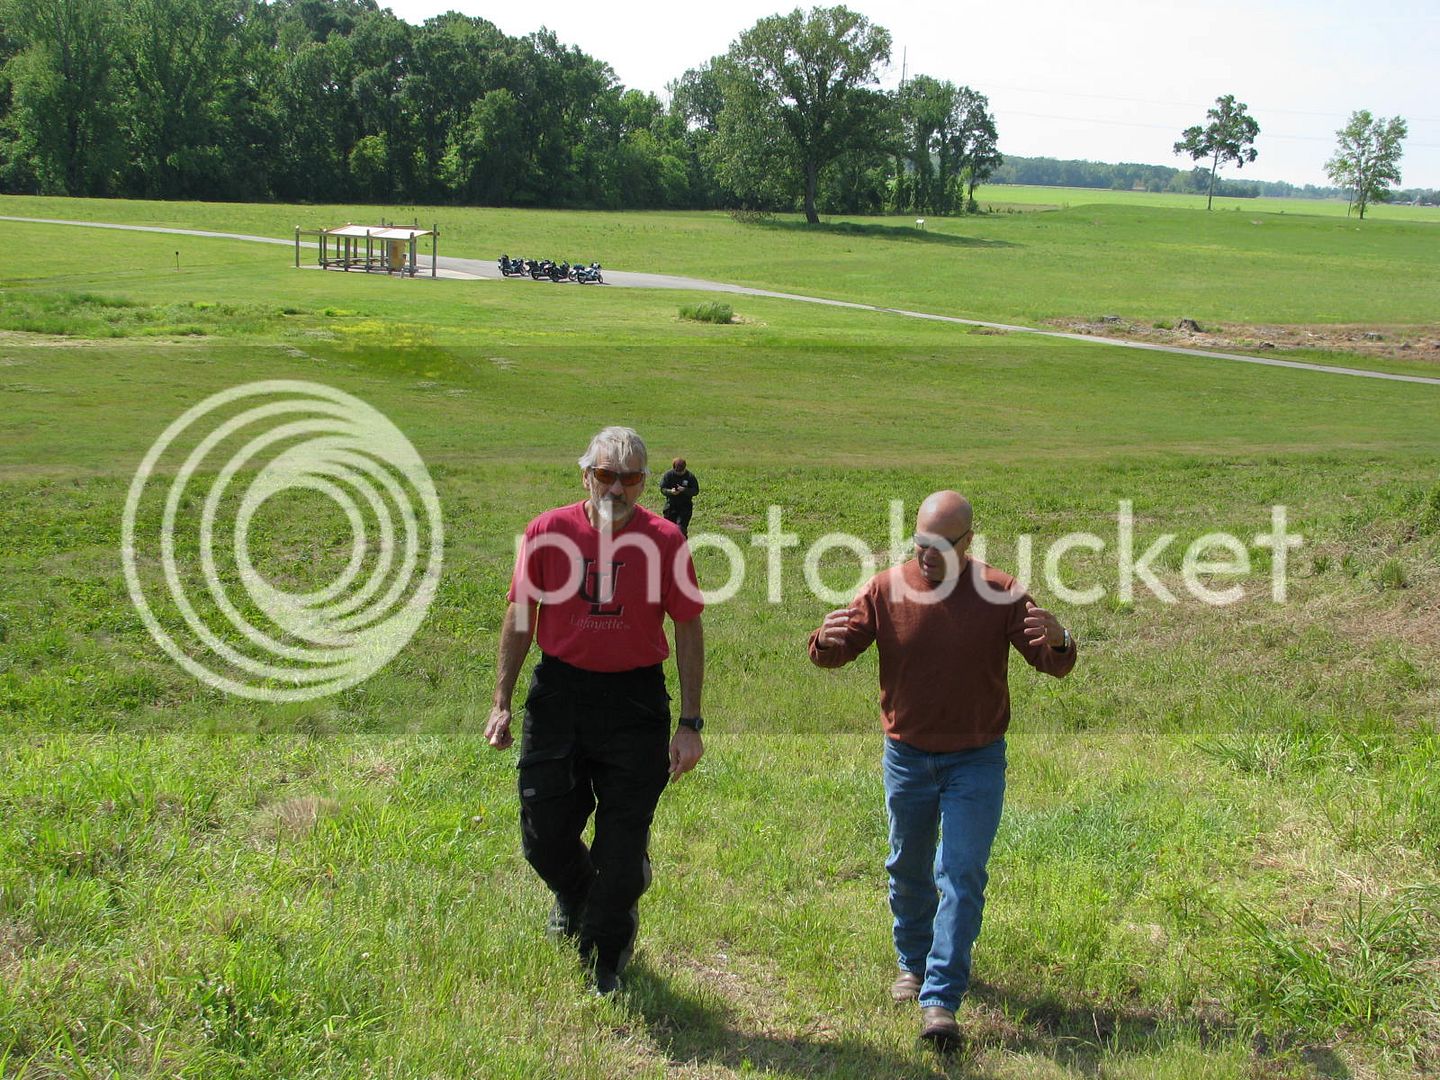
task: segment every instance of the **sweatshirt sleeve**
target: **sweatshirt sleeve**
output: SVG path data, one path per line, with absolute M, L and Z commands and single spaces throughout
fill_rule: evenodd
M 1036 602 L 1025 592 L 1011 607 L 1006 632 L 1013 647 L 1023 656 L 1027 663 L 1038 671 L 1057 678 L 1062 678 L 1070 673 L 1076 662 L 1077 646 L 1073 636 L 1068 651 L 1058 652 L 1047 643 L 1031 644 L 1026 640 L 1024 622 L 1027 611 L 1027 604 Z
M 817 666 L 824 668 L 838 668 L 850 662 L 866 650 L 875 641 L 878 615 L 873 580 L 861 592 L 851 604 L 852 621 L 842 643 L 823 649 L 818 645 L 819 627 L 810 634 L 808 646 L 810 659 Z

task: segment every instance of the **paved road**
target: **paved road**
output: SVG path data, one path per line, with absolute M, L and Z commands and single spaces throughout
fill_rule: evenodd
M 834 306 L 968 326 L 979 326 L 1005 331 L 1123 348 L 1347 376 L 1440 386 L 1440 377 L 1396 374 L 1234 353 L 1197 349 L 991 322 L 756 288 L 694 278 L 606 269 L 604 273 L 605 286 L 720 292 Z M 198 230 L 0 215 L 0 220 L 192 236 L 294 246 L 294 238 L 287 239 Z M 440 257 L 437 268 L 485 279 L 501 279 L 496 261 Z M 549 283 L 515 279 L 515 284 L 551 287 Z M 422 270 L 430 267 L 428 255 L 420 259 Z M 304 247 L 315 248 L 314 243 L 304 243 Z

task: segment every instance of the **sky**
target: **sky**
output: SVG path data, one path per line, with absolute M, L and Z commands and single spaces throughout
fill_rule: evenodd
M 1222 170 L 1224 176 L 1328 185 L 1323 166 L 1335 148 L 1335 133 L 1355 110 L 1405 118 L 1410 130 L 1401 164 L 1402 187 L 1440 187 L 1440 78 L 1433 73 L 1440 53 L 1440 4 L 1433 0 L 1370 0 L 1362 4 L 1329 0 L 1187 0 L 1017 0 L 983 3 L 854 0 L 846 5 L 892 32 L 892 61 L 879 85 L 893 89 L 904 73 L 929 75 L 967 85 L 989 97 L 1003 154 L 1190 166 L 1170 149 L 1186 126 L 1205 123 L 1205 111 L 1222 94 L 1235 94 L 1261 126 L 1255 163 Z M 567 44 L 611 65 L 623 85 L 665 95 L 665 84 L 720 52 L 760 18 L 794 7 L 775 0 L 680 3 L 651 0 L 548 0 L 534 4 L 480 0 L 378 0 L 411 24 L 450 9 L 487 19 L 513 37 L 546 27 Z

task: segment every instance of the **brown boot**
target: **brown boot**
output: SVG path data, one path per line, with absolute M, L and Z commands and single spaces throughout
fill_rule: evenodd
M 961 1041 L 960 1029 L 952 1010 L 939 1006 L 930 1006 L 922 1009 L 922 1022 L 920 1038 L 931 1043 L 939 1052 L 949 1052 L 959 1048 Z
M 903 1003 L 917 1000 L 922 984 L 921 976 L 907 970 L 902 970 L 890 987 L 890 993 L 893 1000 L 897 1003 Z

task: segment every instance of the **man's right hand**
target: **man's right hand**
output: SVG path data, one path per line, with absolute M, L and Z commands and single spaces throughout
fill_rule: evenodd
M 816 643 L 822 648 L 830 648 L 843 644 L 850 629 L 855 613 L 853 609 L 847 608 L 833 611 L 827 614 L 822 622 Z
M 484 734 L 490 746 L 495 749 L 505 749 L 512 745 L 513 739 L 511 732 L 511 709 L 507 706 L 496 705 L 492 709 Z

